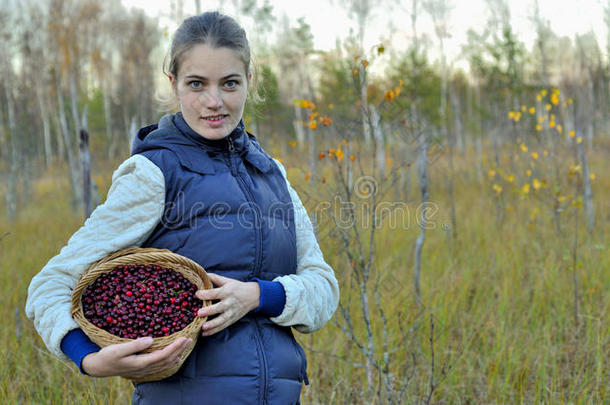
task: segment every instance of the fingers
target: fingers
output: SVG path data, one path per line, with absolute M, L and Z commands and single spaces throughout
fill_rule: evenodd
M 235 322 L 235 320 L 230 321 L 231 315 L 225 312 L 217 317 L 207 322 L 202 325 L 202 336 L 209 336 L 214 334 L 222 330 L 231 324 Z
M 197 313 L 197 316 L 203 317 L 207 317 L 215 314 L 219 314 L 223 312 L 224 311 L 226 306 L 225 301 L 220 301 L 216 303 L 208 306 L 205 306 L 199 309 Z
M 234 280 L 214 273 L 208 273 L 208 275 L 213 284 L 217 286 L 222 286 L 228 282 Z
M 139 338 L 131 342 L 124 343 L 113 345 L 112 350 L 113 354 L 118 358 L 125 357 L 139 352 L 146 349 L 152 345 L 153 341 L 153 337 L 142 337 L 144 338 Z
M 165 348 L 153 352 L 140 355 L 135 355 L 132 359 L 134 368 L 141 369 L 159 366 L 166 367 L 175 364 L 178 360 L 179 355 L 192 343 L 192 339 L 182 337 L 177 339 Z
M 203 290 L 198 290 L 195 294 L 197 298 L 204 301 L 209 300 L 218 300 L 223 298 L 221 288 L 215 288 L 211 289 Z

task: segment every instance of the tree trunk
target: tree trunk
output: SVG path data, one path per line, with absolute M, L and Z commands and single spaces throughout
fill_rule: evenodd
M 587 230 L 590 235 L 593 231 L 594 227 L 594 213 L 593 196 L 589 170 L 588 163 L 584 149 L 583 142 L 577 144 L 579 160 L 580 160 L 582 166 L 583 182 L 583 196 Z
M 83 117 L 81 121 L 82 125 L 79 132 L 79 147 L 80 159 L 83 172 L 83 199 L 85 219 L 89 218 L 92 211 L 91 188 L 90 166 L 89 137 L 87 129 L 87 106 L 85 106 L 83 113 Z
M 49 168 L 52 158 L 51 141 L 50 122 L 47 109 L 45 105 L 46 100 L 43 94 L 41 86 L 35 86 L 40 109 L 43 126 L 43 139 L 45 159 L 45 167 Z
M 112 116 L 110 95 L 111 93 L 111 87 L 106 83 L 103 93 L 104 116 L 105 120 L 105 130 L 106 138 L 108 145 L 108 157 L 111 159 L 115 157 L 116 149 L 115 141 L 116 137 L 114 137 Z M 107 80 L 104 81 L 107 82 Z
M 18 163 L 17 138 L 17 128 L 15 120 L 14 104 L 12 95 L 8 85 L 3 88 L 5 88 L 5 94 L 7 105 L 7 116 L 9 131 L 9 146 L 10 150 L 8 154 L 9 170 L 7 181 L 7 191 L 5 197 L 8 218 L 11 222 L 15 219 L 17 207 L 17 193 L 16 189 L 17 183 L 17 167 Z M 10 78 L 10 70 L 7 71 Z
M 368 97 L 367 88 L 366 73 L 363 67 L 359 69 L 360 90 L 361 115 L 363 130 L 363 135 L 365 143 L 365 147 L 368 148 L 371 142 L 371 125 L 369 121 L 370 116 L 368 110 Z
M 293 120 L 293 126 L 297 139 L 297 147 L 300 149 L 304 143 L 305 139 L 305 133 L 303 123 L 304 121 L 302 108 L 295 105 L 294 110 L 295 117 Z
M 75 153 L 72 144 L 64 109 L 64 103 L 59 76 L 56 80 L 57 86 L 57 92 L 59 113 L 62 136 L 66 151 L 66 155 L 68 160 L 68 164 L 70 171 L 71 184 L 74 196 L 73 206 L 76 207 L 80 206 L 83 198 L 82 193 L 82 189 L 80 186 L 80 171 L 78 168 L 78 162 L 75 158 Z
M 370 104 L 368 108 L 370 115 L 370 119 L 374 142 L 375 156 L 377 164 L 377 174 L 380 180 L 385 177 L 386 165 L 385 144 L 384 139 L 381 128 L 380 121 L 380 117 L 374 105 Z
M 429 198 L 428 185 L 427 162 L 428 143 L 426 134 L 419 133 L 419 129 L 417 112 L 412 104 L 411 110 L 416 130 L 418 133 L 418 173 L 421 196 L 421 217 L 417 219 L 421 230 L 415 243 L 414 252 L 415 257 L 414 268 L 414 284 L 417 301 L 421 303 L 421 289 L 420 285 L 421 271 L 421 266 L 422 250 L 425 238 L 427 207 Z
M 129 151 L 130 153 L 133 145 L 133 144 L 137 131 L 136 117 L 132 115 L 130 122 L 129 129 L 127 133 L 128 141 Z

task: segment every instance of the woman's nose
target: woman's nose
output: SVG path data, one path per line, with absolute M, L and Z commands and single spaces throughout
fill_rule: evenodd
M 221 94 L 219 90 L 210 89 L 209 91 L 202 93 L 203 98 L 203 105 L 208 108 L 213 109 L 217 109 L 221 107 L 223 103 Z

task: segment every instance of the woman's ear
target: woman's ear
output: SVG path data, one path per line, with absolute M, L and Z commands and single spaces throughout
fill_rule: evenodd
M 176 78 L 171 74 L 169 74 L 168 77 L 171 86 L 174 93 L 176 92 L 177 88 Z

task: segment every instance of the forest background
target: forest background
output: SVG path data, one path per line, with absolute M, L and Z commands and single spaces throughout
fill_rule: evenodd
M 511 23 L 508 0 L 486 0 L 487 21 L 469 32 L 458 57 L 448 57 L 449 19 L 457 6 L 446 0 L 336 0 L 353 22 L 332 50 L 315 49 L 313 32 L 305 19 L 291 21 L 276 14 L 271 1 L 231 0 L 227 11 L 256 27 L 250 31 L 262 99 L 248 101 L 244 121 L 266 150 L 284 163 L 290 180 L 307 207 L 321 246 L 341 285 L 341 303 L 333 320 L 318 333 L 296 336 L 308 353 L 310 386 L 304 386 L 303 403 L 602 403 L 610 402 L 609 244 L 610 49 L 592 32 L 567 37 L 555 34 L 534 0 L 530 20 L 537 36 L 526 46 Z M 76 0 L 7 1 L 0 2 L 0 58 L 4 79 L 0 83 L 0 285 L 4 326 L 0 331 L 0 403 L 127 403 L 132 385 L 118 378 L 94 379 L 81 376 L 75 366 L 52 358 L 23 312 L 29 281 L 65 244 L 95 206 L 103 202 L 115 168 L 129 155 L 129 146 L 136 128 L 158 121 L 169 86 L 159 76 L 172 32 L 141 10 L 125 8 L 120 1 Z M 400 34 L 365 46 L 364 38 L 373 14 L 395 11 L 408 14 Z M 172 1 L 166 17 L 177 23 L 185 16 L 184 1 Z M 418 23 L 424 17 L 433 24 L 431 32 L 421 33 Z M 604 5 L 604 22 L 610 28 L 610 2 Z M 202 2 L 194 0 L 192 8 L 203 12 Z

